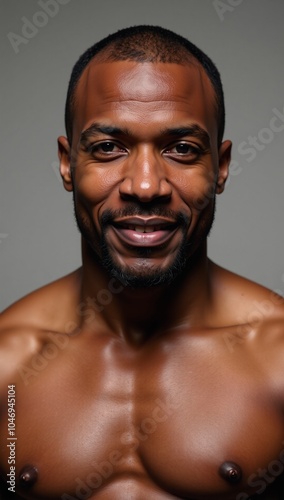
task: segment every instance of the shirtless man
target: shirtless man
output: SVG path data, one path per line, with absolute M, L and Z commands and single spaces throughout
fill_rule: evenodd
M 218 72 L 210 60 L 192 44 L 166 30 L 150 27 L 138 27 L 117 32 L 87 51 L 78 62 L 70 80 L 66 116 L 67 137 L 58 138 L 61 173 L 65 189 L 73 193 L 76 218 L 82 237 L 82 267 L 71 274 L 27 296 L 5 311 L 1 318 L 1 450 L 2 498 L 29 499 L 164 500 L 168 499 L 213 500 L 283 499 L 284 443 L 284 336 L 283 332 L 284 310 L 282 298 L 262 287 L 217 266 L 207 258 L 206 241 L 214 216 L 215 195 L 223 192 L 230 161 L 231 141 L 222 141 L 224 125 L 223 94 Z M 13 429 L 13 409 L 16 413 L 15 441 L 7 432 Z

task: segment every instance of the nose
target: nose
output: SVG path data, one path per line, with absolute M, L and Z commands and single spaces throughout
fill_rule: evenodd
M 166 170 L 163 164 L 163 160 L 160 156 L 158 152 L 151 151 L 148 147 L 144 147 L 143 149 L 132 155 L 127 159 L 124 171 L 124 176 L 119 188 L 120 196 L 125 200 L 133 200 L 145 203 L 154 201 L 168 201 L 171 197 L 172 193 L 172 189 L 166 175 Z

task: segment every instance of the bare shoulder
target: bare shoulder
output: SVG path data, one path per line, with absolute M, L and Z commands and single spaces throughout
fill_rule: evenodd
M 224 312 L 231 324 L 260 324 L 267 321 L 277 321 L 281 322 L 284 318 L 284 298 L 274 291 L 225 269 L 211 262 L 211 272 L 213 287 L 213 293 L 217 298 L 217 309 Z
M 66 311 L 69 311 L 72 302 L 77 300 L 81 277 L 81 270 L 79 269 L 57 280 L 34 291 L 16 302 L 3 311 L 0 318 L 0 330 L 21 325 L 26 325 L 38 327 L 40 325 L 52 322 L 53 328 L 60 327 L 61 321 Z
M 270 380 L 278 386 L 281 394 L 283 395 L 284 373 L 284 298 L 279 294 L 260 285 L 221 268 L 213 263 L 213 275 L 215 272 L 215 287 L 218 291 L 218 306 L 229 325 L 235 326 L 226 338 L 229 350 L 240 355 L 249 356 L 250 362 Z
M 72 322 L 72 316 L 69 311 L 73 309 L 73 303 L 76 303 L 79 286 L 78 285 L 80 278 L 80 271 L 78 270 L 31 293 L 10 306 L 0 314 L 0 378 L 3 384 L 7 380 L 11 380 L 19 364 L 24 363 L 32 356 L 39 351 L 46 340 L 47 336 L 52 332 L 63 332 L 66 325 Z

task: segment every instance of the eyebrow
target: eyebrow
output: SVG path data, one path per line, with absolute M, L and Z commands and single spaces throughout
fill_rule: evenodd
M 85 130 L 81 133 L 79 142 L 83 144 L 84 145 L 88 143 L 89 139 L 90 139 L 97 135 L 102 134 L 113 136 L 122 135 L 131 135 L 128 129 L 124 128 L 122 128 L 110 125 L 101 124 L 97 123 L 93 123 Z
M 79 142 L 83 145 L 87 145 L 90 139 L 97 135 L 102 134 L 113 136 L 118 136 L 124 135 L 129 136 L 133 135 L 129 129 L 122 127 L 113 126 L 100 123 L 93 123 L 85 130 L 81 133 Z M 186 136 L 190 136 L 195 137 L 201 140 L 206 148 L 210 149 L 210 137 L 208 133 L 201 127 L 197 124 L 192 124 L 185 126 L 161 129 L 160 135 L 165 136 L 177 137 L 181 138 Z
M 167 128 L 162 130 L 161 132 L 163 135 L 167 135 L 176 137 L 180 137 L 190 136 L 195 137 L 199 139 L 204 143 L 205 147 L 209 149 L 210 147 L 210 137 L 207 131 L 203 129 L 203 128 L 196 124 L 191 124 L 193 125 L 171 128 Z

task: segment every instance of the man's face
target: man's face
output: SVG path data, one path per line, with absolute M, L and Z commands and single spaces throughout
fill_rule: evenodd
M 168 282 L 179 274 L 194 253 L 203 247 L 214 218 L 215 193 L 222 191 L 227 173 L 230 144 L 227 140 L 217 152 L 217 125 L 214 92 L 207 76 L 197 64 L 184 66 L 175 64 L 123 62 L 97 62 L 93 60 L 84 72 L 77 87 L 70 166 L 68 162 L 68 147 L 62 137 L 60 152 L 62 162 L 61 169 L 66 189 L 73 190 L 76 219 L 83 237 L 87 241 L 95 259 L 100 261 L 104 267 L 127 285 L 146 286 Z

